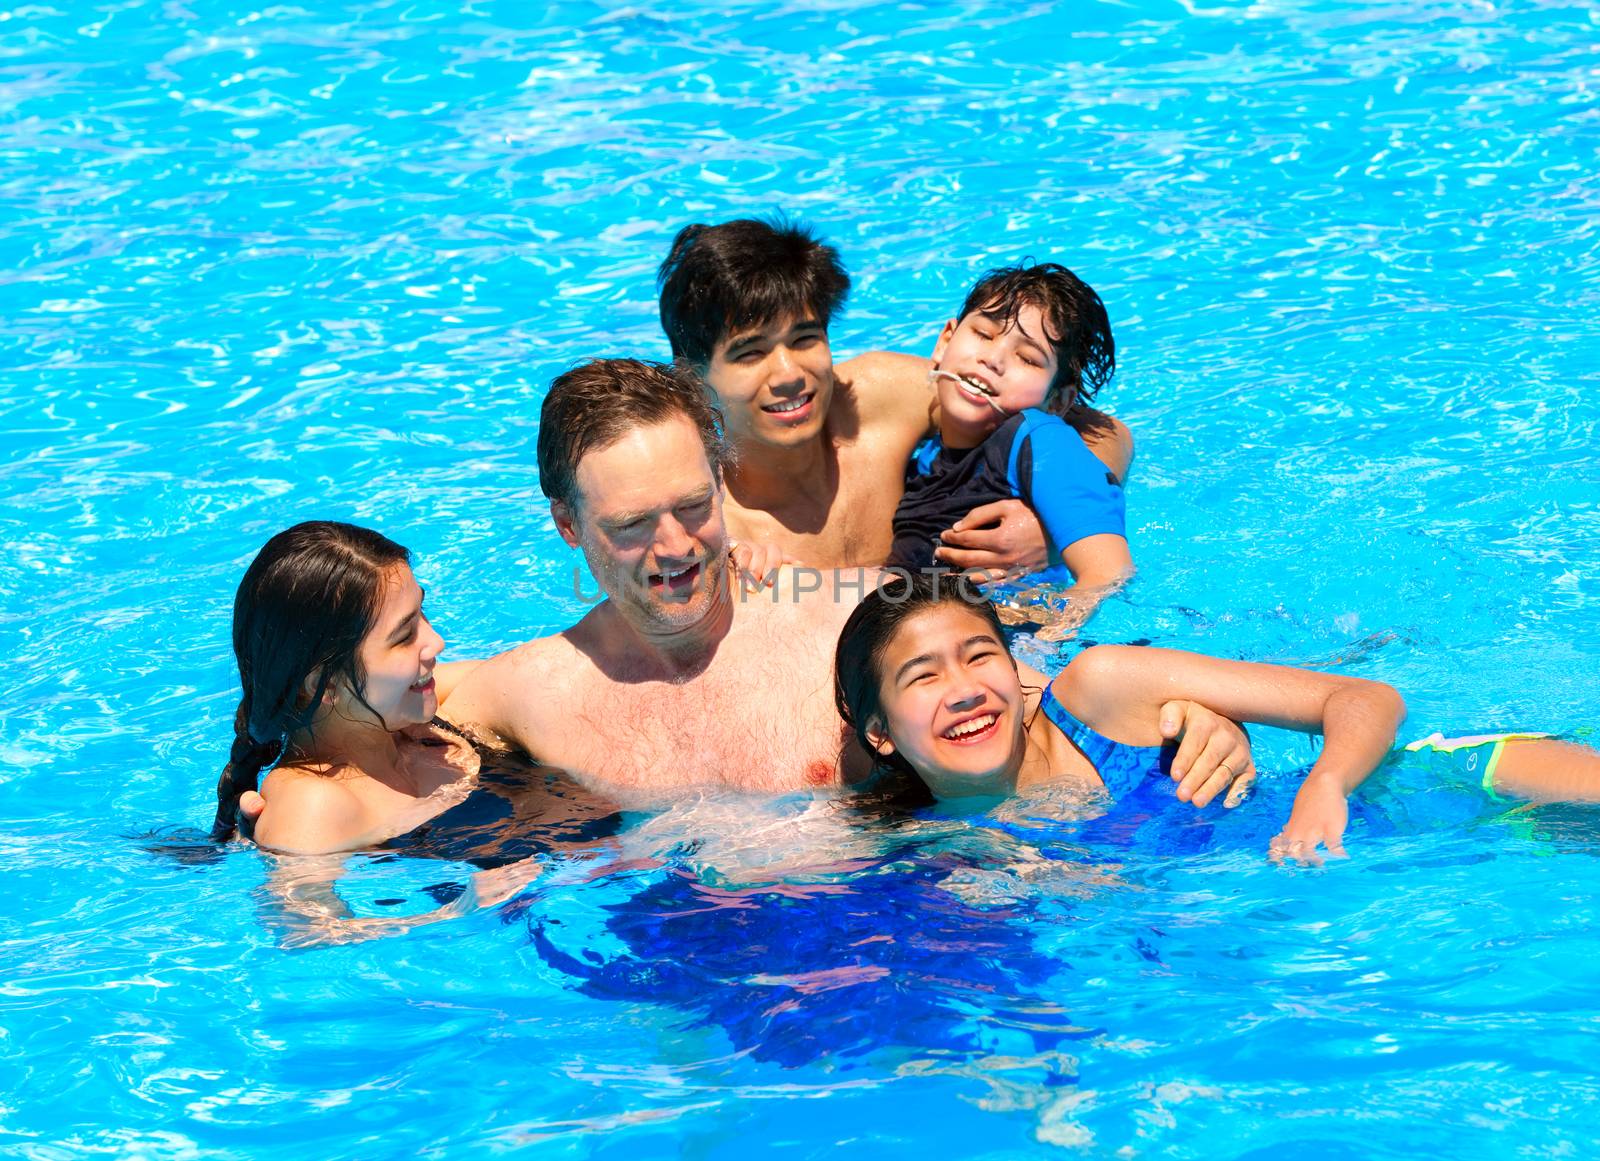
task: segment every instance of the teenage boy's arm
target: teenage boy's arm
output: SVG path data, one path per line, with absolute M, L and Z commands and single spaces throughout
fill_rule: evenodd
M 838 377 L 855 385 L 860 405 L 895 433 L 886 444 L 895 456 L 908 457 L 918 442 L 937 431 L 936 394 L 927 377 L 932 360 L 894 352 L 869 352 L 838 365 Z M 981 569 L 996 575 L 1023 575 L 1043 569 L 1050 564 L 1049 544 L 1039 519 L 1025 503 L 1012 499 L 979 506 L 943 533 L 934 557 L 938 563 L 960 570 Z
M 1037 515 L 1022 500 L 1006 499 L 978 506 L 940 535 L 940 544 L 934 555 L 936 562 L 960 570 L 987 570 L 998 579 L 1002 576 L 1022 576 L 1045 569 L 1051 562 L 1046 533 Z
M 938 563 L 962 570 L 977 569 L 1014 577 L 1046 569 L 1052 562 L 1047 533 L 1034 511 L 1020 500 L 1007 499 L 977 507 L 943 533 L 935 557 Z M 892 414 L 891 423 L 908 425 L 913 444 L 936 430 L 936 394 L 927 378 L 932 360 L 895 352 L 870 352 L 838 364 L 839 378 L 857 383 L 865 403 Z M 1125 480 L 1134 454 L 1134 439 L 1126 425 L 1108 415 L 1109 426 L 1083 437 L 1084 444 L 1121 480 Z
M 1125 485 L 1131 468 L 1135 450 L 1133 434 L 1126 424 L 1107 413 L 1100 413 L 1108 423 L 1104 429 L 1081 434 L 1084 442 L 1090 451 L 1115 473 L 1118 479 Z

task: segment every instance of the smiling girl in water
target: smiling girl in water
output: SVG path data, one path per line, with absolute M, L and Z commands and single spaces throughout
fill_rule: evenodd
M 1168 777 L 1179 782 L 1178 797 L 1202 807 L 1232 784 L 1228 805 L 1238 802 L 1242 772 L 1221 763 L 1207 776 L 1186 776 L 1184 763 L 1165 742 L 1173 718 L 1191 701 L 1230 718 L 1323 734 L 1323 748 L 1295 799 L 1289 820 L 1271 844 L 1274 854 L 1313 860 L 1319 843 L 1338 855 L 1348 816 L 1346 797 L 1389 756 L 1406 707 L 1395 689 L 1378 682 L 1288 667 L 1224 660 L 1157 648 L 1105 646 L 1085 650 L 1042 691 L 1023 688 L 992 606 L 959 577 L 893 576 L 857 607 L 841 633 L 836 654 L 836 700 L 840 714 L 869 753 L 920 778 L 937 798 L 1009 796 L 1049 785 L 1076 784 L 1121 798 L 1149 778 Z M 1600 754 L 1536 735 L 1502 735 L 1449 741 L 1436 736 L 1409 748 L 1451 753 L 1480 775 L 1487 791 L 1545 800 L 1600 800 Z
M 465 797 L 478 772 L 478 756 L 467 742 L 433 724 L 439 703 L 433 673 L 443 643 L 422 612 L 423 593 L 410 570 L 408 550 L 373 531 L 343 523 L 307 521 L 272 537 L 250 565 L 234 599 L 233 640 L 242 689 L 230 759 L 219 781 L 213 841 L 224 841 L 234 833 L 241 796 L 255 797 L 262 769 L 271 768 L 262 790 L 270 802 L 256 822 L 254 836 L 259 845 L 288 853 L 315 854 L 361 849 L 403 834 Z

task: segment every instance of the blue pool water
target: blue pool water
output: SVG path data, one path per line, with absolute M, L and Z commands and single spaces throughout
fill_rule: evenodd
M 653 268 L 681 224 L 780 209 L 811 220 L 841 248 L 857 284 L 834 350 L 925 349 L 980 267 L 1029 255 L 1062 259 L 1102 291 L 1119 340 L 1119 374 L 1104 398 L 1140 438 L 1129 509 L 1139 579 L 1089 630 L 1236 657 L 1322 664 L 1395 683 L 1411 702 L 1409 732 L 1592 728 L 1600 717 L 1600 177 L 1600 14 L 1578 2 L 1253 2 L 569 5 L 386 3 L 255 8 L 203 0 L 107 0 L 0 8 L 0 630 L 12 683 L 0 724 L 0 1152 L 17 1157 L 888 1157 L 1590 1155 L 1600 1146 L 1594 1043 L 1600 1015 L 1600 817 L 1577 808 L 1505 814 L 1401 771 L 1358 811 L 1347 862 L 1316 871 L 1273 868 L 1261 855 L 1294 785 L 1286 773 L 1238 814 L 1075 820 L 1077 803 L 1026 803 L 979 822 L 795 802 L 698 801 L 647 819 L 561 865 L 507 906 L 361 943 L 316 947 L 268 901 L 266 862 L 251 850 L 153 852 L 152 829 L 204 826 L 236 696 L 226 638 L 230 596 L 247 559 L 272 531 L 313 515 L 372 523 L 411 546 L 454 656 L 478 656 L 564 625 L 583 609 L 537 488 L 533 448 L 543 384 L 582 356 L 665 353 L 654 319 Z M 344 892 L 363 915 L 419 911 L 460 891 L 460 864 L 383 855 L 351 859 Z M 1258 731 L 1261 765 L 1290 772 L 1311 754 L 1305 741 Z

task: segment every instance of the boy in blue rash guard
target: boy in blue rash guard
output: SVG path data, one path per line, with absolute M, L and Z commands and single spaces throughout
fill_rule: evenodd
M 1087 447 L 1080 433 L 1095 415 L 1088 403 L 1114 372 L 1114 345 L 1105 309 L 1097 293 L 1062 265 L 1046 263 L 991 270 L 970 291 L 957 318 L 947 321 L 932 355 L 938 402 L 938 434 L 918 447 L 907 468 L 904 494 L 895 514 L 891 565 L 916 569 L 932 566 L 939 534 L 974 508 L 1004 498 L 1017 497 L 1033 508 L 1051 543 L 1051 551 L 1072 574 L 1080 600 L 1088 609 L 1132 571 L 1125 531 L 1122 483 Z

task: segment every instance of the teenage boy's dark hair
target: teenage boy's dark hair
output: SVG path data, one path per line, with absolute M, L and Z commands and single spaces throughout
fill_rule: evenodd
M 1014 325 L 1023 306 L 1032 304 L 1042 312 L 1048 340 L 1056 353 L 1058 369 L 1043 403 L 1043 409 L 1060 416 L 1082 433 L 1109 428 L 1110 418 L 1089 405 L 1115 372 L 1115 349 L 1107 312 L 1098 294 L 1070 270 L 1054 262 L 998 268 L 985 274 L 965 297 L 958 319 L 976 312 L 995 319 L 1003 327 Z
M 656 424 L 679 414 L 695 425 L 712 470 L 720 477 L 729 452 L 719 433 L 719 415 L 696 378 L 675 365 L 628 359 L 595 359 L 571 369 L 553 380 L 542 406 L 537 452 L 541 489 L 547 497 L 575 508 L 579 499 L 575 476 L 578 464 L 587 453 L 612 445 L 634 428 Z
M 777 218 L 770 220 L 740 219 L 716 225 L 692 224 L 680 231 L 658 272 L 660 317 L 674 356 L 702 371 L 709 363 L 717 343 L 729 334 L 791 316 L 818 321 L 825 329 L 848 295 L 851 283 L 834 248 L 819 241 L 809 227 Z

